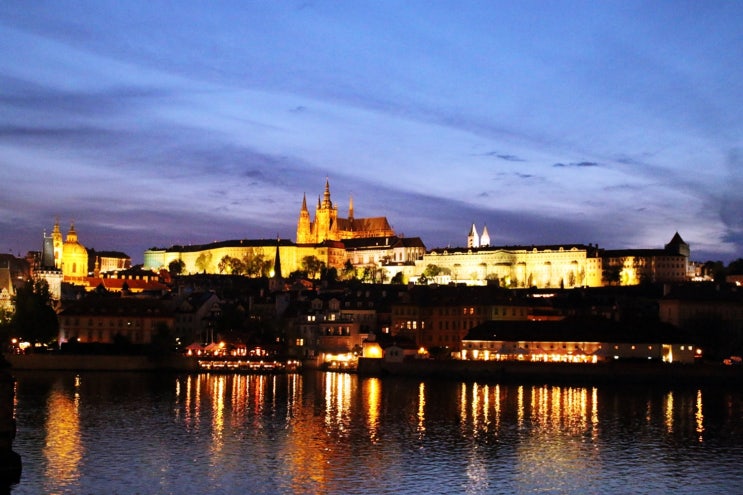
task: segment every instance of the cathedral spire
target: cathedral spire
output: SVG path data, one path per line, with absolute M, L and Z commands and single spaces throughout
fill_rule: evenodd
M 325 188 L 323 196 L 322 207 L 327 209 L 332 208 L 332 203 L 330 197 L 329 180 L 326 176 L 326 181 Z
M 280 239 L 277 234 L 277 242 L 274 263 L 274 277 L 281 278 L 281 268 L 280 251 L 279 246 L 280 248 Z
M 480 238 L 480 245 L 481 247 L 490 246 L 490 238 L 488 230 L 486 224 L 485 224 L 481 235 Z
M 303 193 L 303 197 L 301 211 L 302 212 L 308 211 L 306 201 L 306 193 Z
M 476 228 L 475 224 L 473 223 L 470 231 L 467 238 L 467 247 L 469 248 L 476 247 L 474 248 L 480 247 L 480 242 L 478 234 Z
M 353 198 L 354 197 L 350 196 L 349 205 L 349 214 L 348 218 L 351 222 L 353 220 L 354 216 Z

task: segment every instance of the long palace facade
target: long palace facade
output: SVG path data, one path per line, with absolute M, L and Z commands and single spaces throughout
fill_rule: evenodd
M 173 261 L 182 262 L 183 273 L 230 273 L 222 261 L 227 257 L 240 260 L 259 258 L 270 263 L 272 267 L 280 266 L 280 276 L 285 277 L 294 271 L 303 269 L 303 262 L 309 257 L 313 257 L 327 267 L 341 270 L 348 261 L 358 269 L 387 266 L 414 266 L 415 261 L 424 256 L 426 249 L 421 239 L 416 237 L 407 238 L 396 235 L 386 217 L 355 217 L 352 198 L 349 203 L 348 218 L 338 217 L 338 209 L 331 199 L 329 183 L 326 179 L 324 192 L 318 200 L 313 219 L 307 206 L 306 195 L 302 200 L 297 227 L 296 243 L 286 239 L 231 240 L 202 245 L 186 246 L 175 246 L 164 249 L 150 249 L 144 252 L 144 268 L 155 270 L 168 267 Z
M 338 217 L 338 209 L 331 199 L 329 183 L 326 179 L 324 191 L 318 198 L 313 218 L 307 205 L 307 198 L 303 197 L 297 225 L 296 242 L 286 239 L 232 240 L 192 246 L 175 246 L 163 249 L 151 249 L 144 252 L 144 268 L 154 270 L 166 268 L 174 261 L 181 261 L 183 273 L 230 273 L 230 268 L 224 262 L 225 258 L 244 260 L 259 258 L 273 267 L 279 266 L 283 277 L 306 266 L 307 258 L 312 257 L 326 266 L 340 270 L 349 263 L 357 269 L 371 268 L 382 273 L 381 279 L 388 281 L 400 273 L 404 282 L 451 283 L 474 285 L 495 284 L 506 287 L 568 288 L 573 287 L 596 287 L 606 285 L 635 285 L 644 282 L 679 282 L 691 279 L 690 249 L 677 232 L 662 249 L 606 250 L 592 244 L 537 245 L 523 246 L 491 246 L 487 226 L 479 236 L 474 225 L 470 229 L 465 247 L 432 249 L 427 251 L 421 239 L 416 237 L 407 238 L 396 235 L 386 217 L 358 218 L 354 216 L 353 199 L 349 203 L 348 217 Z

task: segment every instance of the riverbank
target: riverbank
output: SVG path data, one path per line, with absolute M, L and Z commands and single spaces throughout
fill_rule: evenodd
M 359 358 L 358 373 L 362 375 L 377 376 L 403 376 L 423 378 L 437 378 L 463 380 L 479 380 L 503 382 L 548 383 L 645 383 L 649 382 L 675 384 L 743 384 L 743 367 L 709 363 L 685 364 L 672 364 L 649 362 L 614 362 L 591 364 L 557 363 L 538 363 L 511 361 L 507 362 L 450 360 L 415 360 L 399 363 L 390 363 L 381 359 Z
M 3 355 L 11 366 L 12 370 L 72 371 L 162 371 L 195 372 L 199 371 L 198 359 L 180 355 L 157 356 L 137 355 L 107 355 L 65 354 L 34 354 L 12 355 Z

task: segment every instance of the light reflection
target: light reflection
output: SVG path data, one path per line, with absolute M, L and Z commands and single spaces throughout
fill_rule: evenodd
M 212 437 L 211 450 L 212 456 L 216 456 L 221 453 L 224 445 L 223 435 L 225 426 L 224 421 L 225 382 L 226 377 L 221 375 L 214 378 L 215 386 L 211 392 L 212 404 Z M 213 463 L 217 463 L 217 459 L 213 459 Z
M 425 407 L 426 403 L 425 396 L 425 384 L 421 382 L 418 388 L 418 395 L 417 430 L 419 434 L 419 438 L 421 438 L 425 432 Z
M 480 407 L 479 386 L 476 382 L 472 384 L 471 412 L 472 416 L 473 430 L 477 432 L 479 428 L 479 415 Z
M 379 378 L 367 378 L 364 382 L 364 396 L 367 406 L 367 425 L 370 440 L 374 443 L 378 440 L 379 424 L 379 414 L 381 390 Z
M 460 389 L 459 406 L 460 412 L 459 410 L 460 419 L 459 423 L 463 433 L 466 433 L 467 423 L 467 416 L 468 412 L 467 407 L 467 385 L 464 383 L 462 383 L 459 388 Z
M 591 405 L 591 435 L 594 442 L 598 437 L 598 426 L 599 422 L 598 407 L 598 389 L 595 387 L 592 388 Z
M 524 419 L 524 386 L 522 385 L 517 387 L 517 425 L 520 430 L 523 427 Z
M 329 372 L 325 374 L 325 419 L 326 425 L 330 428 L 336 428 L 343 432 L 346 428 L 346 421 L 350 414 L 351 394 L 351 375 L 344 373 L 339 373 Z
M 46 437 L 44 453 L 46 477 L 55 481 L 55 489 L 59 490 L 77 481 L 80 475 L 79 469 L 83 453 L 83 447 L 80 440 L 79 397 L 78 389 L 80 383 L 78 375 L 75 379 L 75 391 L 72 398 L 59 387 L 55 387 L 51 392 L 47 402 L 47 413 L 45 428 Z
M 494 421 L 495 425 L 495 430 L 497 433 L 500 429 L 501 423 L 501 389 L 500 385 L 496 385 L 494 392 L 494 401 L 493 399 L 495 417 Z
M 666 429 L 668 433 L 673 433 L 674 425 L 674 399 L 673 392 L 669 391 L 664 398 L 664 416 Z
M 702 390 L 698 388 L 696 398 L 695 416 L 696 424 L 696 432 L 698 435 L 698 440 L 701 444 L 703 442 L 704 424 L 704 419 L 702 401 Z

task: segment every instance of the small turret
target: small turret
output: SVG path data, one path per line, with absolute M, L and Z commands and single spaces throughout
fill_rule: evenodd
M 467 239 L 467 248 L 476 248 L 480 246 L 480 240 L 476 228 L 475 224 L 473 223 L 469 232 Z
M 488 226 L 484 225 L 482 233 L 480 237 L 480 247 L 490 246 L 490 238 L 487 227 Z

